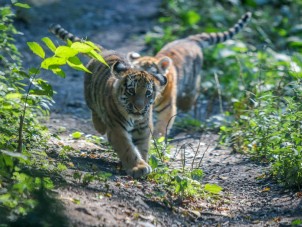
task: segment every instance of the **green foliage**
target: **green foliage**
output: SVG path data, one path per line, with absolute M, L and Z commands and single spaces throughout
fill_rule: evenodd
M 71 135 L 73 139 L 80 139 L 81 138 L 83 133 L 76 131 L 77 132 L 73 132 Z
M 300 226 L 302 224 L 302 220 L 300 219 L 296 219 L 292 221 L 291 224 L 293 226 Z
M 82 63 L 80 59 L 76 56 L 81 53 L 85 54 L 93 58 L 98 60 L 106 65 L 108 65 L 100 54 L 99 55 L 100 49 L 96 45 L 91 42 L 87 41 L 80 42 L 68 43 L 68 46 L 60 46 L 56 47 L 50 38 L 46 37 L 42 38 L 42 40 L 47 47 L 55 54 L 49 57 L 45 58 L 45 52 L 43 48 L 39 43 L 35 42 L 27 42 L 27 44 L 34 54 L 35 54 L 44 60 L 41 63 L 40 67 L 47 70 L 51 70 L 53 73 L 58 75 L 64 78 L 66 76 L 64 71 L 60 68 L 67 64 L 73 69 L 86 72 L 91 73 Z
M 159 138 L 153 146 L 150 151 L 150 156 L 149 163 L 153 170 L 153 172 L 148 175 L 148 180 L 155 183 L 159 185 L 162 190 L 159 192 L 154 192 L 154 194 L 149 196 L 160 196 L 163 201 L 169 197 L 176 199 L 195 198 L 195 199 L 209 197 L 219 194 L 222 188 L 216 185 L 210 185 L 206 184 L 205 186 L 202 185 L 203 171 L 199 168 L 189 168 L 185 165 L 181 168 L 170 167 L 169 159 L 170 159 L 169 155 L 171 146 L 167 144 L 164 138 Z
M 253 98 L 256 106 L 240 115 L 239 119 L 229 127 L 223 127 L 222 130 L 223 135 L 233 135 L 224 137 L 228 143 L 232 145 L 234 150 L 239 151 L 247 151 L 256 156 L 272 163 L 272 172 L 281 182 L 287 186 L 294 187 L 302 184 L 302 170 L 301 166 L 302 160 L 302 141 L 301 134 L 302 112 L 301 104 L 302 98 L 301 81 L 298 80 L 278 89 L 275 93 L 281 93 L 280 96 L 274 95 L 272 91 L 267 91 L 258 96 Z
M 176 121 L 174 125 L 172 125 L 178 129 L 189 131 L 202 131 L 204 127 L 203 123 L 201 121 L 190 116 L 186 117 L 184 117 L 180 119 L 176 119 Z
M 41 65 L 37 68 L 30 68 L 26 70 L 22 68 L 21 54 L 18 51 L 14 43 L 14 37 L 18 32 L 13 25 L 14 15 L 10 7 L 0 7 L 0 27 L 1 31 L 0 36 L 0 190 L 0 219 L 5 222 L 10 221 L 21 215 L 25 215 L 36 207 L 39 201 L 37 199 L 38 195 L 42 191 L 52 189 L 53 185 L 52 181 L 48 178 L 44 176 L 44 172 L 52 172 L 52 174 L 66 170 L 66 166 L 61 163 L 51 163 L 47 157 L 46 153 L 47 129 L 38 123 L 39 116 L 48 114 L 54 92 L 50 84 L 45 80 L 38 77 L 42 69 L 50 70 L 61 77 L 65 77 L 65 73 L 60 67 L 64 65 L 68 65 L 74 69 L 89 72 L 76 55 L 83 53 L 93 57 L 104 62 L 99 49 L 96 45 L 90 42 L 78 43 L 72 43 L 68 46 L 62 46 L 56 47 L 52 41 L 47 37 L 42 39 L 43 43 L 52 51 L 53 56 L 47 57 L 46 52 L 40 44 L 36 42 L 29 42 L 27 43 L 31 51 L 42 59 Z M 27 4 L 20 3 L 13 1 L 14 5 L 18 7 L 29 8 Z M 68 148 L 63 148 L 60 157 L 65 158 Z M 100 174 L 97 179 L 105 179 L 107 175 Z M 76 133 L 73 137 L 79 137 Z

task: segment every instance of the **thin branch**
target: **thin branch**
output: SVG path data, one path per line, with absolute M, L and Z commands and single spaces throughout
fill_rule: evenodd
M 191 164 L 191 170 L 193 170 L 193 166 L 195 162 L 196 157 L 197 157 L 198 152 L 199 154 L 199 150 L 201 142 L 201 138 L 200 137 L 199 143 L 194 156 L 193 159 L 192 163 Z
M 172 119 L 178 115 L 180 113 L 176 113 L 178 114 L 173 115 L 169 120 L 166 126 L 165 139 L 165 146 L 167 144 L 168 134 L 168 127 Z
M 23 129 L 24 121 L 26 113 L 28 97 L 29 97 L 29 93 L 33 84 L 33 82 L 32 82 L 36 77 L 40 71 L 41 68 L 39 68 L 32 77 L 31 76 L 29 80 L 30 82 L 28 88 L 26 92 L 26 95 L 24 103 L 24 107 L 22 112 L 19 118 L 20 119 L 18 133 L 18 144 L 17 151 L 18 153 L 22 153 L 23 137 Z
M 221 114 L 225 113 L 224 112 L 223 110 L 222 99 L 222 94 L 220 85 L 218 77 L 216 73 L 214 73 L 215 80 L 217 88 L 218 95 L 219 101 L 219 105 Z
M 154 146 L 162 162 L 164 162 L 163 157 L 163 156 L 159 150 L 158 145 L 157 147 L 156 139 L 155 139 L 152 131 L 150 127 L 149 125 L 149 127 L 150 131 L 152 139 L 153 139 Z

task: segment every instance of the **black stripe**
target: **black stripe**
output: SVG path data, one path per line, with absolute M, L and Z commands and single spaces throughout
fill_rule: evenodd
M 156 113 L 159 113 L 163 111 L 169 107 L 170 105 L 171 107 L 171 102 L 170 102 L 160 110 L 156 110 Z
M 216 43 L 220 43 L 221 42 L 224 40 L 224 34 L 222 33 L 217 33 L 217 39 Z
M 124 124 L 125 120 L 128 124 L 128 120 L 127 122 L 126 120 L 121 114 L 117 114 L 119 113 L 114 111 L 111 113 L 115 116 L 113 116 L 115 121 L 126 131 L 127 131 L 127 129 Z M 115 109 L 114 102 L 109 102 L 110 108 L 112 110 L 114 110 Z M 122 119 L 122 120 L 119 119 L 123 118 Z
M 223 36 L 222 42 L 226 41 L 228 39 L 233 36 L 233 34 L 229 32 L 225 32 L 224 31 Z
M 240 25 L 236 24 L 234 27 L 235 31 L 235 33 L 238 33 L 240 30 Z
M 145 127 L 137 128 L 131 129 L 133 130 L 128 131 L 129 133 L 133 133 L 137 131 L 141 131 L 145 130 L 150 126 L 146 125 Z
M 144 141 L 148 139 L 148 137 L 142 137 L 144 138 L 140 138 L 134 139 L 133 137 L 132 141 L 134 144 L 138 144 L 136 143 Z
M 215 33 L 210 33 L 209 35 L 210 41 L 208 41 L 212 44 L 215 44 L 216 42 L 216 37 Z

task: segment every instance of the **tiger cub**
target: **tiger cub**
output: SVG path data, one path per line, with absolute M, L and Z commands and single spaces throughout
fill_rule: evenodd
M 154 133 L 157 137 L 168 133 L 172 126 L 174 121 L 174 117 L 177 112 L 177 108 L 182 111 L 185 112 L 189 111 L 196 100 L 199 93 L 201 76 L 200 76 L 203 59 L 202 49 L 210 45 L 216 44 L 230 39 L 244 27 L 251 17 L 251 13 L 247 12 L 232 28 L 222 33 L 203 33 L 189 36 L 183 39 L 176 40 L 165 45 L 154 57 L 150 56 L 141 56 L 137 53 L 133 52 L 128 53 L 127 57 L 133 66 L 138 69 L 153 73 L 165 75 L 167 78 L 168 82 L 159 99 L 157 99 L 154 105 L 154 109 L 157 114 L 157 119 Z
M 136 178 L 148 174 L 152 171 L 151 167 L 147 164 L 150 138 L 150 130 L 152 130 L 152 105 L 167 82 L 165 75 L 161 74 L 150 73 L 132 68 L 127 60 L 117 52 L 111 50 L 107 50 L 102 47 L 102 55 L 109 67 L 98 61 L 93 59 L 88 63 L 87 67 L 93 74 L 86 73 L 84 79 L 84 92 L 86 102 L 92 113 L 92 118 L 95 129 L 102 134 L 106 133 L 109 141 L 115 151 L 118 155 L 127 174 Z M 69 33 L 58 25 L 50 27 L 52 32 L 64 40 L 68 39 L 72 41 L 80 39 Z

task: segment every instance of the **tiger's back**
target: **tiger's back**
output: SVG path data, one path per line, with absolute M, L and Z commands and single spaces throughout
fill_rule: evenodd
M 196 94 L 198 94 L 200 89 L 199 85 L 201 80 L 200 73 L 202 69 L 203 58 L 203 54 L 198 44 L 192 40 L 186 39 L 181 39 L 168 44 L 156 54 L 155 58 L 161 58 L 165 56 L 169 57 L 172 61 L 177 75 L 177 79 L 176 104 L 178 109 L 185 112 L 189 111 L 194 103 L 196 98 Z

